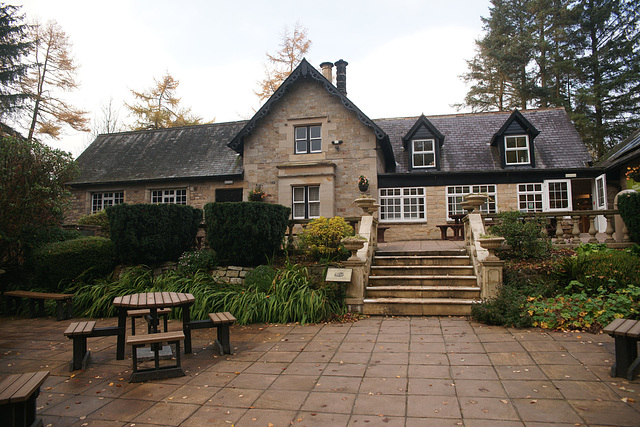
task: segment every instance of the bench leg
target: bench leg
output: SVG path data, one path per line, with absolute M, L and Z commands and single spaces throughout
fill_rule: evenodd
M 58 321 L 65 320 L 65 305 L 63 300 L 56 300 L 56 318 Z
M 231 354 L 230 343 L 229 325 L 219 325 L 215 328 L 217 328 L 217 333 L 218 341 L 222 349 L 222 354 Z
M 44 306 L 44 300 L 37 300 L 33 298 L 29 298 L 29 307 L 30 317 L 33 318 L 38 317 L 42 317 L 45 315 Z
M 73 337 L 73 357 L 72 361 L 70 365 L 70 371 L 79 370 L 85 370 L 89 362 L 90 357 L 90 353 L 87 347 L 87 336 L 79 336 L 77 337 Z
M 619 336 L 615 336 L 615 363 L 611 369 L 611 377 L 627 377 L 630 369 L 638 357 L 637 350 L 637 343 L 635 339 L 628 339 L 627 337 Z

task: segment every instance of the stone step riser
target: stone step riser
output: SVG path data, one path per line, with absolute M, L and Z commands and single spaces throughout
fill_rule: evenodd
M 402 277 L 369 276 L 369 287 L 384 286 L 476 286 L 477 281 L 475 276 L 448 278 L 444 277 L 440 278 L 436 278 L 422 277 L 418 278 Z
M 375 257 L 373 262 L 375 266 L 470 266 L 470 259 L 467 257 L 428 257 L 417 258 L 413 257 L 399 258 L 379 258 Z
M 471 305 L 467 304 L 422 304 L 406 303 L 402 304 L 376 303 L 369 303 L 365 302 L 363 309 L 363 313 L 367 315 L 385 315 L 408 316 L 445 316 L 449 315 L 454 316 L 468 316 L 471 312 Z
M 467 290 L 465 287 L 457 290 L 453 289 L 444 289 L 440 290 L 436 289 L 422 290 L 415 290 L 401 289 L 391 290 L 387 289 L 367 288 L 367 298 L 375 299 L 376 298 L 449 298 L 472 299 L 480 298 L 480 290 Z
M 461 276 L 472 276 L 474 272 L 472 266 L 383 266 L 372 266 L 371 273 L 372 276 L 444 276 L 448 275 Z
M 466 250 L 460 249 L 452 249 L 448 250 L 444 250 L 424 251 L 418 252 L 414 251 L 396 252 L 391 252 L 377 251 L 375 256 L 405 257 L 408 256 L 463 256 L 467 255 Z

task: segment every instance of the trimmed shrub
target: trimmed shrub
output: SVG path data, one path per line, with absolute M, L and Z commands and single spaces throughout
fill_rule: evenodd
M 225 203 L 209 203 L 204 207 L 206 222 L 206 234 L 209 245 L 216 253 L 221 261 L 231 265 L 248 266 L 255 266 L 263 263 L 280 249 L 289 222 L 290 208 L 281 205 L 257 202 L 245 202 L 241 203 L 227 202 Z
M 506 211 L 498 214 L 499 223 L 491 227 L 489 231 L 494 234 L 504 237 L 507 244 L 511 246 L 511 254 L 516 257 L 523 258 L 541 259 L 547 256 L 551 248 L 551 242 L 542 235 L 542 229 L 544 224 L 544 220 L 540 218 L 523 218 L 520 212 L 516 211 Z
M 202 219 L 202 211 L 187 205 L 165 204 L 138 204 L 134 205 L 120 204 L 106 208 L 109 221 L 111 238 L 121 262 L 128 264 L 152 264 L 165 261 L 176 261 L 183 252 L 194 246 L 199 226 Z
M 556 274 L 559 286 L 564 286 L 564 292 L 568 294 L 583 292 L 588 296 L 598 295 L 602 292 L 609 292 L 613 293 L 632 285 L 640 287 L 640 258 L 630 252 L 614 250 L 605 250 L 582 255 L 578 255 L 568 259 L 560 265 Z
M 82 216 L 77 222 L 80 225 L 92 225 L 101 227 L 101 237 L 110 237 L 109 230 L 109 219 L 107 214 L 104 209 L 98 212 Z
M 622 218 L 630 234 L 631 239 L 635 242 L 640 243 L 640 193 L 627 193 L 618 195 L 618 207 Z
M 113 243 L 108 239 L 100 237 L 85 237 L 76 239 L 46 244 L 35 250 L 33 255 L 36 277 L 39 282 L 39 286 L 47 287 L 55 290 L 62 289 L 75 279 L 82 275 L 87 279 L 108 275 L 112 270 L 115 264 L 115 253 Z
M 300 240 L 302 247 L 308 251 L 313 258 L 318 259 L 327 259 L 340 254 L 348 256 L 349 252 L 345 250 L 340 240 L 345 237 L 354 235 L 354 229 L 341 217 L 337 216 L 328 219 L 324 217 L 313 219 L 302 232 L 300 236 Z

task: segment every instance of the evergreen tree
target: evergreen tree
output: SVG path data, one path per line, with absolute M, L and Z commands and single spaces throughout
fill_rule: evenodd
M 581 50 L 579 58 L 575 61 L 578 71 L 577 88 L 573 118 L 583 139 L 591 148 L 596 157 L 602 156 L 608 148 L 621 140 L 640 125 L 640 11 L 636 0 L 578 0 L 573 9 L 577 14 L 576 32 L 579 36 L 577 43 Z
M 17 82 L 21 76 L 25 74 L 27 66 L 22 60 L 28 51 L 30 44 L 27 40 L 27 26 L 23 22 L 23 16 L 18 14 L 19 7 L 8 5 L 0 2 L 0 120 L 3 120 L 3 116 L 14 111 L 19 107 L 21 102 L 26 96 L 20 92 Z

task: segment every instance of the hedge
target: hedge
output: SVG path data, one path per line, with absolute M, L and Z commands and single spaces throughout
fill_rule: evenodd
M 113 242 L 120 261 L 125 264 L 152 264 L 167 261 L 176 261 L 184 251 L 190 249 L 195 243 L 196 236 L 202 217 L 202 211 L 187 205 L 165 204 L 138 204 L 134 205 L 120 204 L 106 208 L 109 219 L 110 237 Z
M 640 243 L 640 193 L 626 193 L 618 196 L 618 207 L 621 216 L 630 234 L 631 239 L 635 242 Z
M 113 243 L 108 239 L 100 237 L 84 237 L 76 239 L 45 244 L 34 251 L 33 258 L 36 277 L 38 281 L 38 287 L 44 287 L 57 290 L 62 289 L 70 282 L 83 274 L 87 277 L 98 277 L 108 275 L 112 271 L 115 264 L 115 252 Z
M 210 246 L 217 254 L 221 261 L 225 261 L 228 265 L 251 266 L 260 265 L 280 249 L 289 222 L 290 208 L 281 205 L 258 202 L 226 202 L 224 203 L 210 203 L 204 206 L 205 215 L 207 240 Z

